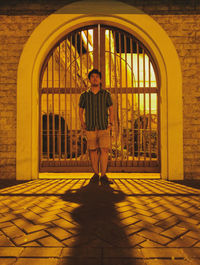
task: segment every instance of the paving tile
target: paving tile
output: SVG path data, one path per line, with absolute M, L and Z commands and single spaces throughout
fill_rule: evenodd
M 121 259 L 123 258 L 108 258 L 110 259 L 106 258 L 108 259 L 103 259 L 102 261 L 102 265 L 146 265 L 146 261 L 142 259 L 137 259 L 125 258 Z
M 182 227 L 181 227 L 176 226 L 172 227 L 162 232 L 161 231 L 161 235 L 162 235 L 172 238 L 179 237 L 183 234 L 187 232 L 187 229 Z
M 189 230 L 198 231 L 200 231 L 200 229 L 197 224 L 186 222 L 182 221 L 184 222 L 181 221 L 181 222 L 177 224 L 177 227 L 181 227 L 186 228 Z
M 145 260 L 146 265 L 197 265 L 200 263 L 193 263 L 193 262 L 182 259 L 172 260 L 174 259 L 153 259 L 149 260 Z
M 199 258 L 200 260 L 200 248 L 194 247 L 190 248 L 183 248 L 183 252 L 185 253 L 188 258 Z
M 19 257 L 23 250 L 23 248 L 19 247 L 0 247 L 0 257 Z
M 5 234 L 11 238 L 19 237 L 24 235 L 24 232 L 16 226 L 12 225 L 14 226 L 7 227 L 2 229 L 2 230 Z
M 133 248 L 104 248 L 103 251 L 103 258 L 142 258 L 144 257 L 142 252 L 141 249 Z
M 164 219 L 162 219 L 155 224 L 156 225 L 162 227 L 163 229 L 167 229 L 173 226 L 178 224 L 180 221 L 181 220 L 177 217 L 173 215 L 174 216 L 172 216 L 168 218 L 163 220 Z
M 37 220 L 38 225 L 40 222 L 40 224 L 44 224 L 45 222 L 45 226 L 47 222 L 51 222 L 59 219 L 60 218 L 56 215 L 43 215 L 43 217 L 39 217 Z
M 31 207 L 31 211 L 35 213 L 35 214 L 39 214 L 42 215 L 40 214 L 46 212 L 44 209 L 38 206 L 33 206 L 35 207 Z
M 155 233 L 159 233 L 158 234 L 162 232 L 163 230 L 164 229 L 160 227 L 152 224 L 145 221 L 142 221 L 138 222 L 134 225 L 137 227 L 143 230 L 144 230 L 144 229 Z
M 0 204 L 0 212 L 1 214 L 9 212 L 11 210 L 7 207 L 2 207 Z M 1 197 L 0 196 L 0 198 L 1 198 Z
M 67 248 L 66 247 L 62 249 L 61 257 L 73 257 L 75 256 L 75 252 L 78 257 L 89 258 L 94 258 L 101 257 L 101 252 L 102 254 L 101 248 L 93 248 L 85 246 L 83 247 L 81 247 Z
M 0 223 L 1 223 L 13 220 L 17 218 L 16 215 L 12 214 L 6 214 L 5 212 L 4 217 L 3 215 L 0 219 Z
M 0 223 L 0 229 L 6 227 L 13 226 L 13 223 L 11 222 L 2 222 L 4 223 Z
M 30 265 L 28 264 L 33 265 L 57 265 L 59 261 L 59 259 L 55 258 L 19 258 L 15 264 L 16 265 Z
M 49 236 L 44 238 L 38 239 L 38 243 L 39 241 L 43 246 L 52 247 L 61 247 L 65 246 L 64 244 L 59 241 L 55 238 L 51 236 Z
M 53 221 L 54 224 L 62 228 L 67 229 L 75 228 L 78 226 L 73 224 L 72 223 L 67 221 L 67 220 L 62 219 L 58 219 L 58 220 Z
M 141 251 L 143 255 L 146 259 L 149 258 L 167 258 L 171 259 L 176 258 L 182 258 L 186 257 L 185 253 L 181 249 L 175 248 L 142 248 Z
M 112 247 L 114 246 L 110 243 L 105 241 L 98 238 L 94 238 L 96 239 L 90 240 L 87 244 L 87 246 L 93 248 L 101 248 Z
M 188 231 L 186 234 L 186 235 L 195 239 L 200 240 L 200 230 L 198 231 Z
M 33 223 L 28 220 L 23 218 L 22 219 L 18 219 L 13 221 L 18 227 L 22 229 L 27 233 L 31 233 L 39 231 L 44 229 L 48 227 L 49 226 L 43 225 L 37 225 L 31 224 Z
M 31 241 L 37 240 L 48 235 L 45 231 L 38 231 L 40 232 L 36 232 L 29 234 L 16 238 L 13 239 L 13 241 L 14 241 L 16 245 L 21 245 L 27 243 Z
M 131 225 L 124 227 L 124 232 L 125 230 L 126 235 L 130 235 L 138 232 L 142 230 L 142 227 L 140 227 L 134 224 L 131 224 Z
M 7 247 L 11 246 L 15 246 L 14 245 L 10 239 L 3 234 L 1 234 L 0 237 L 0 246 L 9 246 Z
M 46 231 L 56 237 L 57 239 L 62 240 L 63 240 L 72 236 L 72 234 L 67 231 L 63 229 L 58 227 L 53 227 L 55 228 L 46 229 Z
M 86 258 L 70 257 L 72 258 L 68 258 L 60 259 L 56 265 L 102 265 L 101 260 L 98 258 Z
M 46 247 L 25 247 L 20 256 L 21 257 L 60 257 L 62 250 L 62 248 Z
M 144 237 L 142 237 L 136 234 L 132 234 L 134 235 L 127 236 L 129 237 L 127 238 L 129 243 L 132 247 L 137 245 L 140 244 L 145 241 Z
M 29 211 L 28 212 L 22 213 L 22 215 L 24 218 L 32 221 L 33 219 L 33 221 L 38 219 L 39 217 L 39 215 L 33 212 Z
M 20 245 L 23 247 L 38 247 L 39 246 L 40 248 L 41 244 L 40 244 L 35 241 L 33 241 L 31 242 Z
M 15 258 L 0 258 L 0 264 L 3 265 L 14 265 L 17 259 Z
M 148 240 L 146 240 L 138 245 L 140 245 L 140 247 L 145 248 L 150 248 L 159 247 L 163 247 L 163 250 L 165 246 L 162 245 L 152 241 L 153 240 L 146 239 Z
M 122 221 L 121 219 L 121 222 L 123 226 L 128 226 L 136 223 L 140 221 L 139 220 L 133 216 L 130 217 L 126 218 L 125 217 Z
M 164 245 L 166 244 L 170 241 L 171 241 L 170 239 L 164 236 L 163 236 L 151 231 L 149 231 L 145 229 L 145 230 L 140 231 L 138 234 L 139 235 L 146 238 L 147 239 L 151 240 L 157 243 Z
M 180 247 L 178 248 L 185 247 L 192 247 L 196 242 L 197 244 L 197 240 L 188 236 L 181 236 L 181 237 L 176 239 L 176 240 L 173 241 L 168 244 L 168 247 Z

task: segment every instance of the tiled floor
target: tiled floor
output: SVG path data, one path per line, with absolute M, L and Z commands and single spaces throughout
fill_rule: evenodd
M 89 183 L 89 178 L 73 178 L 69 179 L 40 179 L 0 189 L 0 265 L 10 265 L 35 264 L 40 265 L 44 264 L 67 265 L 140 265 L 175 264 L 179 265 L 192 264 L 200 264 L 200 190 L 174 183 L 156 179 L 113 178 L 114 184 L 109 187 L 97 185 Z

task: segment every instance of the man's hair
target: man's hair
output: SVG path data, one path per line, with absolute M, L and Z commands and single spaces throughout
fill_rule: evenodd
M 101 72 L 97 70 L 99 69 L 94 69 L 92 70 L 88 73 L 88 77 L 90 80 L 90 76 L 95 73 L 96 74 L 98 74 L 101 80 Z

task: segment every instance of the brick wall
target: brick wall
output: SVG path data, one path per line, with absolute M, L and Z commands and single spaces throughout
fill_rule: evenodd
M 183 101 L 184 139 L 184 164 L 185 178 L 192 179 L 200 178 L 200 14 L 200 5 L 195 1 L 190 1 L 191 5 L 186 5 L 185 9 L 174 1 L 166 1 L 167 4 L 158 4 L 161 2 L 153 0 L 151 6 L 145 1 L 134 1 L 135 5 L 142 8 L 148 13 L 161 25 L 171 38 L 179 54 L 182 67 L 183 79 Z M 11 1 L 9 6 L 0 4 L 0 101 L 0 178 L 15 179 L 16 175 L 16 123 L 17 69 L 21 53 L 26 42 L 33 31 L 37 26 L 46 16 L 67 3 L 72 1 L 65 1 L 63 0 L 59 2 L 51 0 L 48 5 L 44 0 L 42 5 L 39 0 L 32 4 L 29 0 L 29 5 L 24 2 L 19 6 L 16 1 Z
M 26 42 L 29 37 L 35 28 L 46 16 L 30 16 L 25 15 L 21 16 L 13 16 L 1 15 L 0 18 L 0 178 L 15 179 L 16 177 L 16 113 L 17 109 L 16 107 L 17 93 L 16 89 L 17 85 L 17 70 L 20 57 L 21 53 Z
M 153 17 L 163 28 L 166 31 L 176 47 L 180 60 L 182 68 L 183 86 L 183 130 L 184 166 L 185 178 L 196 179 L 200 179 L 200 15 L 178 15 L 174 16 L 168 15 L 153 15 Z

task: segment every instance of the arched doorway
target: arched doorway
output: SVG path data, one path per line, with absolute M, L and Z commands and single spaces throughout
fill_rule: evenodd
M 154 57 L 156 64 L 159 68 L 160 84 L 160 136 L 161 164 L 161 178 L 170 180 L 183 179 L 183 129 L 182 106 L 182 77 L 180 61 L 175 48 L 167 33 L 162 28 L 151 16 L 139 12 L 136 14 L 129 5 L 116 1 L 114 6 L 114 10 L 112 14 L 107 14 L 110 9 L 109 3 L 92 1 L 88 6 L 88 12 L 85 13 L 85 6 L 82 1 L 67 5 L 61 10 L 47 17 L 33 32 L 25 45 L 19 61 L 17 80 L 17 127 L 16 178 L 19 180 L 26 180 L 37 179 L 39 175 L 39 78 L 44 60 L 51 49 L 61 38 L 75 29 L 86 24 L 96 21 L 100 24 L 106 22 L 106 24 L 115 26 L 125 29 L 142 41 Z M 98 10 L 98 14 L 94 15 L 92 10 Z M 80 11 L 76 15 L 76 10 Z
M 159 105 L 160 85 L 158 71 L 152 55 L 142 42 L 125 30 L 105 24 L 93 23 L 84 27 L 73 30 L 56 43 L 47 56 L 44 61 L 40 77 L 40 150 L 40 172 L 60 172 L 91 171 L 89 157 L 87 151 L 87 140 L 80 128 L 80 124 L 78 116 L 78 102 L 80 93 L 89 88 L 88 73 L 92 68 L 98 68 L 102 74 L 102 88 L 110 91 L 113 99 L 115 112 L 115 129 L 112 133 L 108 166 L 108 172 L 160 172 L 160 148 Z

